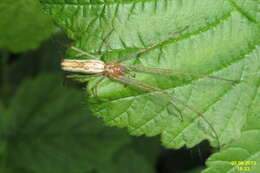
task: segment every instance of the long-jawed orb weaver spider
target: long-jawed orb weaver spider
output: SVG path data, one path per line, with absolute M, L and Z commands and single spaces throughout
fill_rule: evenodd
M 88 57 L 92 59 L 66 59 L 61 62 L 61 66 L 64 71 L 72 72 L 81 73 L 81 75 L 71 75 L 70 77 L 82 78 L 86 78 L 89 76 L 94 77 L 98 76 L 102 76 L 96 83 L 92 88 L 94 94 L 96 88 L 100 83 L 103 79 L 108 78 L 126 85 L 130 85 L 139 89 L 146 91 L 155 91 L 164 95 L 170 98 L 170 104 L 173 106 L 180 116 L 178 116 L 182 121 L 182 114 L 180 110 L 176 105 L 176 103 L 179 103 L 188 109 L 201 117 L 208 125 L 212 131 L 218 143 L 219 148 L 220 147 L 220 143 L 218 135 L 216 131 L 210 122 L 206 119 L 202 113 L 186 103 L 180 99 L 170 94 L 166 91 L 160 88 L 156 87 L 135 79 L 127 74 L 130 71 L 143 72 L 147 72 L 160 74 L 175 75 L 185 75 L 197 77 L 202 78 L 209 78 L 227 81 L 228 82 L 237 82 L 237 80 L 233 80 L 220 77 L 200 74 L 196 74 L 187 72 L 178 72 L 171 69 L 166 69 L 145 67 L 141 66 L 131 65 L 124 63 L 124 61 L 128 60 L 154 48 L 162 43 L 171 39 L 175 37 L 187 29 L 189 27 L 186 27 L 176 32 L 175 32 L 168 37 L 153 44 L 145 48 L 143 48 L 132 54 L 116 62 L 105 62 L 100 60 L 95 56 L 91 54 L 76 47 L 72 46 L 70 48 L 77 52 Z

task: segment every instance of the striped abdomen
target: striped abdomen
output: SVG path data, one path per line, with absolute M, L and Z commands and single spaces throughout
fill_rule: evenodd
M 61 62 L 61 66 L 64 71 L 75 72 L 83 73 L 88 74 L 94 74 L 103 73 L 105 69 L 105 63 L 103 61 L 97 60 L 75 60 L 71 59 L 69 60 L 64 60 Z

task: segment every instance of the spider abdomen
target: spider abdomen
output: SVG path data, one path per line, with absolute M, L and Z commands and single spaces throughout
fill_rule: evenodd
M 75 72 L 83 73 L 88 74 L 94 74 L 103 73 L 105 70 L 105 63 L 103 61 L 97 60 L 77 60 L 69 59 L 71 60 L 66 59 L 68 60 L 63 60 L 61 63 L 62 69 L 66 71 Z

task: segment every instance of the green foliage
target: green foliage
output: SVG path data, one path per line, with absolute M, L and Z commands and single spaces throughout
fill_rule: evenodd
M 231 79 L 243 79 L 238 84 L 231 84 L 223 81 L 210 79 L 202 79 L 180 76 L 162 76 L 138 73 L 135 78 L 139 80 L 161 88 L 181 99 L 197 110 L 202 112 L 217 132 L 222 146 L 240 137 L 240 130 L 245 124 L 248 116 L 255 115 L 258 108 L 251 105 L 256 95 L 259 95 L 259 72 L 260 60 L 259 52 L 260 30 L 257 0 L 246 1 L 222 0 L 213 1 L 205 0 L 191 0 L 187 1 L 177 0 L 168 1 L 164 0 L 146 1 L 119 1 L 111 0 L 101 1 L 97 0 L 89 1 L 40 0 L 46 10 L 60 27 L 65 30 L 71 39 L 75 40 L 74 45 L 84 50 L 97 55 L 101 53 L 103 61 L 109 61 L 122 58 L 130 53 L 163 39 L 176 30 L 189 26 L 189 29 L 175 38 L 167 41 L 153 49 L 138 56 L 127 63 L 151 67 L 168 68 L 178 71 L 220 76 Z M 183 146 L 191 147 L 208 138 L 212 145 L 216 147 L 216 138 L 212 137 L 212 132 L 204 121 L 197 115 L 182 105 L 176 104 L 182 111 L 184 120 L 182 123 L 169 109 L 170 105 L 160 101 L 161 94 L 151 92 L 147 93 L 108 79 L 98 86 L 97 91 L 100 102 L 96 104 L 90 104 L 89 107 L 96 116 L 102 118 L 106 124 L 111 126 L 126 127 L 131 135 L 144 135 L 148 136 L 161 135 L 163 145 L 170 148 L 179 148 Z M 89 83 L 88 87 L 94 85 L 95 79 Z M 114 30 L 107 40 L 107 36 L 110 30 Z M 74 53 L 70 52 L 69 57 L 73 58 Z M 91 101 L 96 100 L 92 97 Z
M 147 92 L 107 79 L 100 84 L 97 89 L 98 99 L 90 94 L 87 105 L 94 115 L 100 117 L 110 126 L 126 127 L 131 135 L 145 135 L 150 137 L 131 137 L 121 129 L 104 127 L 84 106 L 83 93 L 75 89 L 86 86 L 60 77 L 60 58 L 64 58 L 64 50 L 59 45 L 65 47 L 63 38 L 53 37 L 38 50 L 19 54 L 12 54 L 37 48 L 42 41 L 47 39 L 54 30 L 52 23 L 48 17 L 42 14 L 37 1 L 29 0 L 1 0 L 0 7 L 0 172 L 7 173 L 75 173 L 122 173 L 133 172 L 150 173 L 155 172 L 155 160 L 158 173 L 168 170 L 178 170 L 183 165 L 190 168 L 189 164 L 198 161 L 192 157 L 181 162 L 183 154 L 165 155 L 174 150 L 162 151 L 158 158 L 158 144 L 151 136 L 157 135 L 162 137 L 162 145 L 171 148 L 179 148 L 185 145 L 190 147 L 207 138 L 213 147 L 217 144 L 211 130 L 205 122 L 186 107 L 176 103 L 183 115 L 184 121 L 180 121 L 175 109 L 170 105 L 166 105 L 168 98 L 160 93 Z M 74 41 L 73 45 L 98 56 L 106 62 L 120 59 L 138 50 L 167 37 L 173 32 L 188 26 L 188 30 L 152 49 L 125 63 L 151 67 L 169 68 L 178 71 L 215 75 L 233 79 L 243 79 L 239 83 L 233 84 L 217 80 L 178 75 L 172 76 L 164 76 L 151 74 L 131 73 L 131 77 L 161 88 L 203 113 L 216 130 L 223 146 L 218 153 L 211 156 L 206 163 L 207 169 L 203 172 L 237 172 L 238 166 L 232 166 L 229 161 L 257 161 L 257 166 L 251 166 L 250 172 L 259 172 L 260 107 L 259 80 L 260 69 L 259 22 L 259 0 L 199 0 L 66 0 L 40 0 L 44 8 L 54 20 Z M 76 56 L 77 52 L 69 50 L 67 58 L 88 58 L 84 56 Z M 198 147 L 198 153 L 207 154 L 209 146 Z M 200 172 L 205 165 L 196 165 L 197 169 L 192 169 L 187 172 Z M 87 86 L 86 94 L 95 83 L 96 79 L 91 79 Z M 189 154 L 194 156 L 194 149 L 188 150 Z M 172 161 L 170 168 L 165 159 Z
M 251 173 L 256 173 L 260 172 L 259 161 L 260 163 L 260 147 L 259 149 L 260 143 L 260 116 L 258 111 L 258 115 L 250 116 L 248 119 L 247 127 L 243 129 L 241 137 L 235 141 L 230 145 L 226 147 L 219 153 L 215 154 L 208 159 L 207 164 L 209 168 L 202 173 L 216 173 L 231 172 L 229 173 L 238 172 L 244 172 L 238 169 L 246 170 Z M 259 106 L 260 100 L 259 95 L 255 97 L 254 102 L 258 104 L 252 104 L 252 106 Z M 243 165 L 234 165 L 230 164 L 234 161 L 244 161 Z M 246 166 L 246 161 L 255 161 L 256 165 L 250 162 L 250 164 Z
M 0 122 L 0 133 L 1 139 L 0 143 L 1 149 L 0 155 L 1 161 L 0 172 L 11 173 L 21 172 L 46 173 L 74 173 L 90 173 L 95 172 L 100 173 L 107 172 L 115 173 L 128 172 L 124 170 L 131 172 L 139 172 L 139 170 L 149 173 L 153 172 L 152 163 L 158 151 L 158 144 L 152 145 L 148 148 L 155 150 L 149 156 L 144 152 L 140 152 L 134 141 L 124 132 L 117 129 L 104 127 L 101 123 L 92 116 L 81 106 L 82 98 L 82 93 L 74 89 L 64 88 L 61 84 L 62 80 L 56 75 L 47 74 L 38 76 L 36 79 L 29 79 L 24 81 L 19 87 L 15 95 L 8 106 L 5 110 L 0 104 L 0 113 L 1 117 Z
M 26 51 L 30 49 L 34 49 L 38 47 L 42 41 L 46 40 L 54 31 L 54 27 L 52 22 L 48 16 L 41 11 L 39 2 L 34 0 L 0 0 L 0 18 L 1 16 L 0 25 L 0 48 L 9 50 L 13 52 L 21 52 Z

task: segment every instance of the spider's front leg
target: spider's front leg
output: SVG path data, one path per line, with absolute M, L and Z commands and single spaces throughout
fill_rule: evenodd
M 92 55 L 92 54 L 85 51 L 79 48 L 74 46 L 70 46 L 69 48 L 79 53 L 73 57 L 79 57 L 83 55 L 84 55 L 89 58 L 96 59 L 96 60 L 100 59 L 100 58 L 94 55 Z
M 121 62 L 125 61 L 129 59 L 134 58 L 139 55 L 148 51 L 158 46 L 159 46 L 165 42 L 166 42 L 178 36 L 186 30 L 187 30 L 189 26 L 185 26 L 185 27 L 179 30 L 172 33 L 167 37 L 158 41 L 159 42 L 156 42 L 148 46 L 138 50 L 138 51 L 133 53 L 126 57 L 124 57 L 119 61 Z

